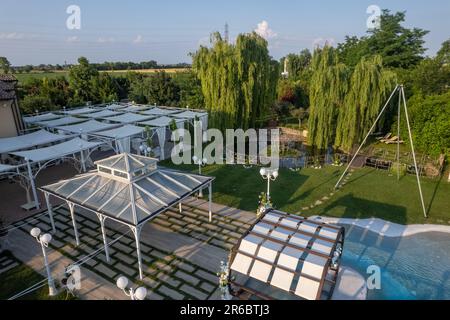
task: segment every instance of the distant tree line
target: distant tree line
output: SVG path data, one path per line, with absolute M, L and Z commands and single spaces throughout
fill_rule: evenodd
M 92 67 L 99 71 L 129 70 L 159 69 L 167 69 L 190 68 L 190 65 L 186 63 L 170 64 L 159 64 L 153 60 L 148 61 L 138 62 L 111 62 L 95 63 L 91 63 Z M 68 70 L 75 65 L 72 64 L 67 64 L 63 65 L 59 64 L 43 64 L 35 65 L 13 66 L 8 62 L 2 61 L 4 59 L 8 60 L 4 57 L 0 57 L 0 69 L 4 65 L 9 64 L 8 72 L 17 73 L 44 72 L 50 72 Z
M 84 57 L 80 57 L 77 64 L 69 68 L 68 77 L 62 76 L 51 78 L 29 78 L 19 84 L 20 107 L 24 113 L 30 113 L 39 112 L 83 105 L 89 102 L 94 104 L 111 102 L 126 99 L 140 103 L 147 103 L 180 107 L 203 108 L 203 100 L 199 82 L 190 71 L 187 71 L 169 75 L 163 71 L 152 74 L 145 74 L 129 71 L 125 75 L 115 76 L 105 72 L 100 72 Z

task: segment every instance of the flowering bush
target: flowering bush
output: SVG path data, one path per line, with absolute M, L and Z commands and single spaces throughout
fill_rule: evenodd
M 257 217 L 259 217 L 267 211 L 267 210 L 272 208 L 273 206 L 272 202 L 271 202 L 270 198 L 266 193 L 262 192 L 259 196 L 259 199 L 257 211 Z

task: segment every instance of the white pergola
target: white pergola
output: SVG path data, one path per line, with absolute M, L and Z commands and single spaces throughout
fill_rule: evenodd
M 145 130 L 143 127 L 136 126 L 132 125 L 124 125 L 113 129 L 97 132 L 89 136 L 95 137 L 101 140 L 105 140 L 116 153 L 120 153 L 125 152 L 129 153 L 131 149 L 131 142 L 132 138 L 137 137 L 143 138 L 143 134 Z M 112 142 L 116 145 L 114 147 Z
M 173 114 L 172 116 L 176 118 L 181 118 L 190 120 L 193 124 L 193 122 L 196 117 L 201 121 L 203 130 L 207 130 L 208 124 L 208 113 L 203 111 L 194 111 L 189 110 L 182 112 Z
M 121 111 L 135 113 L 147 110 L 152 107 L 144 105 L 130 105 L 125 108 L 121 109 Z
M 83 117 L 95 119 L 99 119 L 106 118 L 123 114 L 123 112 L 114 111 L 109 109 L 102 109 L 104 110 L 99 109 L 100 111 L 94 113 L 90 113 L 81 115 Z
M 39 210 L 40 206 L 38 199 L 35 183 L 35 179 L 38 174 L 51 163 L 57 160 L 64 159 L 71 159 L 76 160 L 75 154 L 80 154 L 80 165 L 82 172 L 86 171 L 86 163 L 89 158 L 89 152 L 90 152 L 98 147 L 103 143 L 97 142 L 89 142 L 79 138 L 75 138 L 65 142 L 47 147 L 23 151 L 14 152 L 10 152 L 10 154 L 22 160 L 15 168 L 25 167 L 26 166 L 28 178 L 30 182 L 35 202 L 35 205 Z M 34 174 L 32 170 L 32 165 L 36 165 L 38 168 Z
M 152 132 L 156 132 L 158 139 L 159 145 L 161 149 L 161 160 L 164 160 L 164 150 L 166 138 L 166 132 L 170 125 L 171 121 L 175 121 L 177 128 L 183 128 L 186 119 L 181 119 L 173 118 L 165 116 L 162 116 L 157 118 L 150 120 L 139 122 L 139 125 L 147 126 L 151 128 Z
M 110 116 L 106 118 L 105 119 L 105 120 L 125 124 L 133 124 L 144 121 L 148 120 L 154 117 L 155 116 L 147 116 L 139 114 L 133 113 L 125 113 L 120 115 L 114 116 Z
M 116 110 L 121 109 L 127 107 L 127 105 L 117 104 L 119 103 L 114 103 L 109 105 L 108 105 L 104 107 L 105 109 L 112 110 Z
M 155 107 L 151 109 L 146 111 L 140 112 L 143 114 L 148 115 L 161 116 L 173 114 L 178 113 L 180 113 L 182 110 L 170 108 L 165 108 Z
M 65 114 L 70 115 L 81 115 L 86 114 L 93 113 L 98 111 L 99 110 L 94 108 L 88 107 L 81 107 L 83 108 L 78 108 L 67 110 L 66 109 Z
M 63 126 L 76 123 L 80 123 L 86 121 L 86 119 L 83 119 L 70 116 L 67 116 L 53 120 L 43 121 L 39 121 L 35 123 L 41 127 L 54 128 L 59 126 Z
M 24 116 L 23 119 L 26 124 L 34 124 L 38 122 L 53 120 L 64 117 L 61 115 L 60 115 L 52 113 L 44 113 L 42 114 L 32 115 L 28 116 Z
M 70 211 L 77 245 L 80 243 L 75 216 L 75 205 L 96 214 L 99 220 L 103 239 L 106 259 L 109 263 L 108 243 L 105 231 L 105 220 L 109 219 L 130 227 L 135 237 L 140 279 L 143 279 L 140 244 L 140 235 L 142 228 L 146 223 L 170 208 L 178 204 L 180 212 L 182 212 L 181 205 L 182 201 L 197 191 L 208 186 L 209 192 L 209 219 L 212 220 L 211 202 L 212 198 L 212 185 L 213 177 L 181 172 L 157 167 L 157 159 L 123 153 L 96 162 L 97 170 L 39 188 L 44 192 L 46 198 L 50 220 L 53 221 L 53 213 L 49 199 L 50 195 L 66 201 Z M 54 224 L 52 229 L 56 231 Z
M 80 123 L 76 124 L 72 124 L 64 126 L 59 126 L 54 129 L 59 130 L 65 132 L 77 134 L 84 134 L 105 130 L 111 129 L 120 125 L 102 122 L 95 120 L 90 120 Z
M 66 135 L 55 134 L 43 129 L 41 129 L 30 133 L 13 137 L 5 138 L 0 138 L 0 154 L 6 153 L 14 151 L 35 148 L 35 147 L 51 143 L 69 139 L 70 137 Z

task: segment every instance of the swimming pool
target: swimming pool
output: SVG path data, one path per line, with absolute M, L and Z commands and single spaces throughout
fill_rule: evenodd
M 367 299 L 383 300 L 388 299 L 400 299 L 404 300 L 421 299 L 450 299 L 450 234 L 435 232 L 428 232 L 405 237 L 385 237 L 360 227 L 349 225 L 344 225 L 346 233 L 343 257 L 343 264 L 353 268 L 367 279 L 367 267 L 371 265 L 378 265 L 381 270 L 381 289 L 368 290 Z

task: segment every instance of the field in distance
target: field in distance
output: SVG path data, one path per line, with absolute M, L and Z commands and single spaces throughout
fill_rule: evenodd
M 56 70 L 49 72 L 42 72 L 36 71 L 28 73 L 15 73 L 14 76 L 21 82 L 28 80 L 26 79 L 34 78 L 41 79 L 45 77 L 48 78 L 53 78 L 61 76 L 68 76 L 68 70 Z M 99 71 L 102 72 L 106 72 L 114 76 L 119 76 L 126 75 L 126 73 L 130 71 L 140 73 L 154 73 L 164 71 L 168 73 L 184 72 L 189 70 L 189 68 L 162 68 L 160 69 L 147 69 L 125 70 L 111 70 Z

